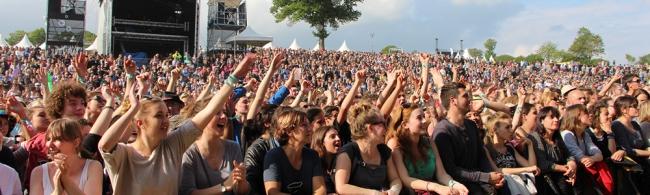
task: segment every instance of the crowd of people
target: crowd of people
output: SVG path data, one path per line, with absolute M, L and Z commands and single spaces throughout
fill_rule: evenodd
M 648 66 L 618 66 L 513 62 L 491 62 L 457 59 L 441 54 L 313 51 L 280 49 L 252 50 L 244 53 L 218 52 L 189 55 L 155 55 L 146 63 L 136 63 L 130 56 L 75 53 L 47 55 L 46 50 L 0 47 L 0 138 L 0 194 L 336 194 L 558 194 L 650 194 L 650 87 Z

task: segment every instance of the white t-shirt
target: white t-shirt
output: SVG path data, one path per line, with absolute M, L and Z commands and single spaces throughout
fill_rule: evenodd
M 0 191 L 2 195 L 22 195 L 22 189 L 20 180 L 18 175 L 16 171 L 12 168 L 4 164 L 0 163 L 0 175 Z
M 148 158 L 139 155 L 131 145 L 121 143 L 117 144 L 112 152 L 100 152 L 105 161 L 105 165 L 115 194 L 170 195 L 178 193 L 178 189 L 182 156 L 187 148 L 201 135 L 201 132 L 189 119 L 175 130 L 170 133 L 151 154 Z

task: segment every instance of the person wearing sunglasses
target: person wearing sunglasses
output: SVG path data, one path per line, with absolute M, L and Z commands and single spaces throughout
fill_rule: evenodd
M 352 120 L 350 125 L 352 138 L 354 141 L 349 143 L 342 147 L 342 152 L 336 157 L 336 171 L 334 179 L 337 194 L 388 194 L 395 195 L 400 193 L 402 184 L 392 159 L 391 150 L 384 142 L 386 134 L 386 126 L 384 117 L 375 107 L 366 102 L 364 103 L 359 103 L 351 108 L 349 115 Z

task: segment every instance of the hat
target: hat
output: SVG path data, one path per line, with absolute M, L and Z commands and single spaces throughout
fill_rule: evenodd
M 564 85 L 561 89 L 561 94 L 563 97 L 567 95 L 570 92 L 576 89 L 578 89 L 570 85 Z
M 164 92 L 162 99 L 162 100 L 166 102 L 167 101 L 171 101 L 176 102 L 181 104 L 185 104 L 181 100 L 178 95 L 172 92 Z

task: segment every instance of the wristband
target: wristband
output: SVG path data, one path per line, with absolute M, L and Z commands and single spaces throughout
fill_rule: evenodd
M 228 85 L 232 87 L 236 87 L 235 86 L 239 81 L 239 79 L 232 74 L 230 75 L 229 75 L 227 79 L 224 82 L 224 84 Z
M 114 111 L 116 109 L 111 106 L 107 105 L 102 108 L 103 109 L 110 109 Z
M 126 76 L 127 79 L 134 79 L 135 77 L 135 75 L 130 73 L 127 73 Z

